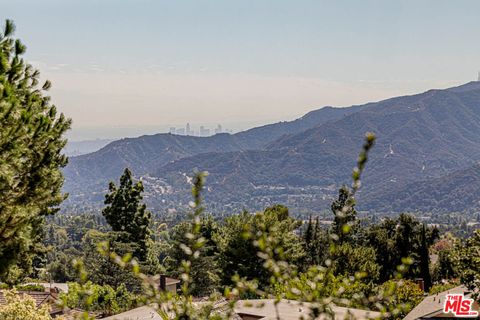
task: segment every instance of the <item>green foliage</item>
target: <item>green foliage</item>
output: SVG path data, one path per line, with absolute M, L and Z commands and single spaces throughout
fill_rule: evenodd
M 257 247 L 261 247 L 265 245 L 264 239 L 257 235 L 262 231 L 268 231 L 271 238 L 269 241 L 275 242 L 278 249 L 275 253 L 275 258 L 282 256 L 293 264 L 297 263 L 303 258 L 304 254 L 303 248 L 298 236 L 294 231 L 298 229 L 301 223 L 289 216 L 288 208 L 278 205 L 264 209 L 264 212 L 253 214 L 246 212 L 226 218 L 224 224 L 216 237 L 219 249 L 219 256 L 221 268 L 222 283 L 226 285 L 232 284 L 232 279 L 235 274 L 242 278 L 257 279 L 262 286 L 269 284 L 270 272 L 264 268 L 264 259 L 257 255 L 251 253 L 257 252 Z
M 355 202 L 349 190 L 346 186 L 343 186 L 339 191 L 338 199 L 333 202 L 331 206 L 331 210 L 334 215 L 334 218 L 332 226 L 332 232 L 338 237 L 338 241 L 341 242 L 348 241 L 352 242 L 352 237 L 357 226 L 358 226 L 357 215 L 355 208 Z
M 455 248 L 454 258 L 456 270 L 460 277 L 461 283 L 474 292 L 474 295 L 478 298 L 480 286 L 480 230 L 476 230 L 472 236 L 464 241 L 457 244 Z
M 215 234 L 219 231 L 219 226 L 210 215 L 200 217 L 200 227 L 199 234 L 204 240 L 204 245 L 199 250 L 200 254 L 199 258 L 192 261 L 191 270 L 191 276 L 192 280 L 191 289 L 191 293 L 196 296 L 203 296 L 211 293 L 218 288 L 220 283 L 217 246 L 213 239 Z M 186 235 L 191 233 L 193 226 L 191 221 L 185 221 L 175 226 L 171 231 L 171 246 L 168 252 L 168 258 L 167 262 L 169 271 L 173 277 L 179 277 L 181 274 L 178 269 L 180 263 L 188 258 L 188 252 L 185 252 L 181 244 L 187 242 Z
M 141 292 L 141 283 L 131 271 L 122 269 L 116 262 L 111 259 L 112 254 L 117 254 L 122 256 L 127 255 L 131 258 L 131 253 L 137 251 L 137 244 L 133 243 L 124 243 L 118 240 L 123 239 L 126 235 L 121 232 L 114 232 L 102 233 L 91 229 L 84 238 L 84 243 L 83 260 L 86 272 L 89 274 L 89 280 L 96 284 L 104 285 L 108 285 L 114 288 L 118 288 L 124 285 L 131 291 Z
M 435 284 L 431 287 L 429 291 L 429 295 L 433 295 L 442 292 L 447 291 L 453 288 L 458 286 L 460 284 L 457 282 L 451 282 L 449 283 L 443 283 Z
M 0 306 L 0 319 L 5 320 L 16 320 L 20 319 L 25 320 L 53 320 L 49 313 L 49 308 L 48 304 L 43 304 L 41 307 L 37 308 L 35 300 L 31 297 L 27 295 L 19 295 L 15 290 L 10 291 L 2 291 L 5 297 L 6 303 L 1 305 Z M 62 320 L 62 317 L 55 319 Z
M 14 288 L 15 290 L 22 291 L 31 291 L 44 292 L 45 290 L 45 288 L 41 285 L 33 284 L 19 285 L 11 286 L 5 283 L 0 283 L 0 290 L 3 289 L 10 289 Z
M 55 106 L 50 103 L 50 97 L 44 94 L 50 85 L 46 83 L 39 88 L 39 71 L 34 69 L 22 57 L 26 47 L 19 40 L 13 38 L 14 24 L 7 19 L 3 33 L 0 32 L 0 194 L 0 239 L 0 279 L 13 278 L 7 273 L 15 268 L 25 270 L 17 275 L 31 272 L 32 254 L 43 249 L 38 246 L 43 217 L 53 213 L 65 197 L 61 193 L 63 178 L 60 169 L 67 164 L 67 158 L 60 153 L 66 142 L 62 135 L 70 128 L 71 121 L 62 114 L 58 115 Z
M 425 224 L 423 224 L 422 227 L 420 239 L 419 256 L 419 271 L 422 278 L 424 282 L 424 288 L 426 292 L 429 292 L 432 282 L 430 271 L 429 243 L 427 245 L 427 232 Z
M 20 291 L 30 291 L 43 292 L 45 291 L 45 287 L 41 285 L 33 284 L 27 284 L 25 285 L 19 285 L 15 286 L 16 289 Z
M 326 299 L 335 299 L 335 305 L 364 308 L 369 306 L 359 299 L 372 292 L 372 288 L 360 279 L 351 275 L 335 275 L 325 268 L 313 267 L 305 272 L 293 277 L 282 284 L 278 283 L 275 284 L 273 292 L 276 296 L 286 299 L 303 301 L 308 302 L 317 302 Z
M 125 243 L 134 242 L 138 244 L 137 250 L 132 254 L 141 261 L 146 261 L 148 258 L 148 252 L 151 245 L 151 240 L 152 230 L 150 229 L 151 221 L 151 213 L 146 209 L 146 205 L 142 203 L 142 193 L 144 189 L 141 181 L 134 183 L 132 173 L 127 167 L 120 179 L 120 185 L 117 187 L 112 181 L 109 185 L 109 194 L 106 195 L 105 200 L 106 207 L 102 211 L 103 215 L 108 223 L 115 232 L 122 232 L 124 236 L 117 239 Z
M 455 264 L 455 256 L 454 258 L 455 253 L 453 249 L 446 249 L 448 250 L 443 250 L 438 253 L 438 260 L 433 269 L 433 278 L 435 281 L 439 281 L 452 279 L 457 277 L 457 272 Z
M 356 275 L 366 283 L 371 285 L 379 280 L 380 267 L 376 262 L 376 253 L 374 249 L 370 247 L 356 246 L 347 243 L 343 243 L 335 247 L 335 249 L 330 257 L 333 265 L 333 274 L 343 276 Z
M 327 232 L 321 229 L 319 220 L 318 216 L 314 223 L 311 217 L 306 227 L 302 233 L 301 239 L 303 244 L 305 255 L 301 263 L 301 267 L 304 271 L 309 266 L 316 265 L 320 265 L 325 259 L 326 255 L 328 251 L 329 241 Z
M 59 252 L 55 254 L 55 260 L 50 263 L 46 266 L 46 272 L 43 276 L 44 279 L 48 281 L 53 280 L 59 282 L 67 282 L 76 280 L 76 275 L 72 267 L 72 262 L 76 256 L 77 258 L 76 252 L 71 252 L 70 250 L 66 250 L 63 252 Z
M 202 307 L 198 307 L 192 303 L 193 298 L 192 293 L 195 288 L 193 285 L 195 281 L 192 276 L 193 267 L 200 258 L 201 253 L 206 241 L 201 232 L 202 228 L 201 220 L 204 210 L 202 203 L 201 192 L 203 189 L 207 173 L 197 173 L 193 180 L 192 193 L 194 201 L 190 204 L 193 210 L 191 217 L 192 219 L 185 236 L 185 242 L 180 244 L 180 248 L 185 252 L 186 259 L 181 261 L 179 269 L 181 273 L 180 277 L 183 281 L 181 288 L 181 294 L 177 296 L 173 296 L 168 290 L 159 292 L 155 285 L 150 287 L 150 300 L 157 302 L 163 302 L 162 306 L 158 310 L 163 319 L 169 319 L 173 316 L 177 319 L 221 319 L 221 317 L 214 315 L 212 305 L 208 303 Z
M 389 280 L 382 285 L 379 291 L 380 294 L 387 297 L 386 309 L 390 312 L 391 318 L 400 319 L 404 317 L 418 304 L 424 299 L 424 292 L 420 288 L 418 284 L 410 280 Z
M 43 235 L 43 243 L 47 249 L 44 266 L 39 276 L 45 281 L 68 282 L 77 280 L 77 276 L 72 266 L 72 261 L 81 258 L 84 252 L 92 249 L 83 240 L 86 234 L 91 230 L 106 231 L 105 220 L 100 216 L 88 215 L 84 214 L 80 215 L 71 215 L 60 213 L 47 219 Z
M 387 218 L 378 224 L 372 225 L 366 229 L 364 237 L 366 245 L 376 249 L 376 261 L 381 266 L 380 275 L 380 280 L 385 281 L 397 275 L 397 267 L 402 264 L 402 259 L 407 258 L 411 258 L 413 263 L 406 274 L 407 277 L 414 278 L 422 276 L 422 271 L 427 272 L 421 263 L 423 256 L 424 266 L 428 256 L 428 249 L 438 237 L 438 230 L 435 228 L 426 228 L 424 239 L 422 241 L 423 225 L 411 215 L 402 214 L 396 219 Z
M 98 285 L 89 281 L 82 285 L 78 283 L 68 283 L 68 293 L 61 293 L 60 298 L 64 307 L 82 309 L 82 310 L 99 311 L 105 316 L 117 314 L 135 307 L 138 302 L 136 296 L 128 292 L 124 284 L 115 289 L 108 285 Z M 88 291 L 88 296 L 83 294 Z

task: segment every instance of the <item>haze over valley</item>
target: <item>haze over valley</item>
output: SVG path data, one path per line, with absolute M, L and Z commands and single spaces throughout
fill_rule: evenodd
M 174 134 L 160 134 L 121 139 L 110 143 L 96 152 L 72 158 L 64 171 L 66 179 L 64 190 L 70 194 L 65 206 L 79 206 L 100 207 L 109 181 L 115 180 L 127 166 L 145 185 L 147 203 L 161 213 L 170 209 L 186 209 L 189 199 L 190 180 L 195 169 L 209 172 L 206 195 L 207 208 L 217 213 L 233 212 L 245 209 L 254 211 L 276 203 L 286 204 L 295 213 L 302 215 L 327 210 L 340 185 L 349 183 L 349 169 L 354 166 L 357 151 L 365 132 L 374 132 L 378 137 L 377 144 L 372 152 L 371 167 L 365 172 L 364 187 L 358 197 L 360 210 L 381 212 L 466 210 L 480 207 L 476 195 L 480 190 L 480 184 L 469 181 L 480 159 L 480 99 L 480 82 L 471 82 L 460 86 L 442 90 L 434 89 L 418 94 L 393 98 L 378 102 L 344 108 L 325 107 L 308 113 L 297 120 L 275 123 L 232 134 L 223 133 L 208 137 L 183 136 Z M 469 188 L 472 197 L 458 199 L 459 192 Z M 424 185 L 439 184 L 433 193 Z M 449 179 L 447 185 L 441 183 L 442 179 Z

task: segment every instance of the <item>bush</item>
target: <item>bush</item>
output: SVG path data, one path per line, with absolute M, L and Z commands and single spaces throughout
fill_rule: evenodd
M 27 295 L 18 295 L 16 289 L 8 291 L 4 289 L 3 293 L 6 301 L 5 305 L 0 306 L 0 319 L 5 320 L 16 320 L 20 319 L 25 320 L 53 320 L 49 313 L 49 306 L 45 304 L 38 308 L 36 306 L 35 300 L 31 297 Z M 57 318 L 55 319 L 60 320 L 64 318 Z
M 113 315 L 131 309 L 137 305 L 137 300 L 135 296 L 127 291 L 125 285 L 120 285 L 115 291 L 111 286 L 107 285 L 102 286 L 89 281 L 82 285 L 75 283 L 68 283 L 69 288 L 68 293 L 62 293 L 60 296 L 64 306 L 72 309 L 77 308 L 92 311 L 101 311 L 105 315 Z
M 380 295 L 384 295 L 388 297 L 387 309 L 391 312 L 393 318 L 403 318 L 417 305 L 424 299 L 424 293 L 417 283 L 411 280 L 389 280 L 380 287 Z
M 20 291 L 30 291 L 43 292 L 45 291 L 45 287 L 41 285 L 37 284 L 28 284 L 26 285 L 19 285 L 15 286 L 16 289 Z
M 459 285 L 460 284 L 456 283 L 452 282 L 453 283 L 448 283 L 436 284 L 431 287 L 429 291 L 429 295 L 433 295 L 438 293 L 446 291 L 455 287 Z

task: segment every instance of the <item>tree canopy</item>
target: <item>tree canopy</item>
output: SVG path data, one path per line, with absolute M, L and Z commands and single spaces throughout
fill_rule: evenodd
M 120 179 L 120 185 L 117 187 L 112 181 L 109 185 L 109 194 L 106 195 L 105 200 L 106 207 L 102 211 L 103 215 L 114 232 L 121 232 L 126 236 L 119 239 L 121 241 L 126 243 L 130 242 L 134 242 L 138 243 L 138 249 L 133 254 L 140 260 L 144 262 L 147 258 L 152 232 L 150 228 L 151 220 L 151 213 L 146 209 L 146 205 L 142 203 L 142 193 L 144 189 L 141 181 L 134 183 L 132 173 L 127 167 Z
M 66 143 L 64 134 L 70 127 L 71 121 L 62 114 L 58 114 L 46 93 L 52 84 L 48 81 L 39 87 L 40 73 L 21 57 L 27 49 L 20 40 L 14 38 L 15 25 L 8 19 L 0 36 L 0 206 L 0 278 L 5 276 L 16 264 L 28 270 L 32 262 L 30 253 L 38 249 L 35 245 L 36 238 L 41 230 L 41 224 L 45 216 L 54 213 L 65 197 L 60 191 L 64 180 L 60 169 L 67 164 L 67 157 L 61 153 Z

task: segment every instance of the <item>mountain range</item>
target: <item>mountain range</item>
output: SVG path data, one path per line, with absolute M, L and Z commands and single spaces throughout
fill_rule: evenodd
M 384 212 L 417 211 L 459 211 L 479 207 L 480 183 L 479 165 L 480 155 L 480 82 L 471 82 L 458 87 L 393 98 L 383 101 L 343 108 L 326 107 L 313 111 L 294 121 L 282 122 L 255 128 L 235 134 L 220 134 L 210 137 L 198 137 L 161 134 L 124 139 L 112 142 L 96 152 L 71 158 L 64 171 L 65 181 L 64 190 L 70 194 L 67 205 L 80 207 L 101 205 L 109 181 L 118 179 L 125 167 L 129 167 L 144 183 L 146 191 L 145 199 L 154 210 L 178 209 L 187 205 L 190 199 L 189 182 L 194 170 L 209 171 L 205 196 L 208 208 L 214 212 L 225 213 L 243 209 L 258 210 L 274 203 L 283 203 L 299 215 L 326 210 L 341 184 L 350 184 L 350 174 L 361 146 L 365 132 L 374 132 L 378 137 L 362 181 L 363 186 L 358 196 L 358 208 L 362 210 Z M 459 196 L 467 191 L 469 196 Z
M 77 156 L 94 152 L 104 147 L 109 143 L 113 141 L 108 139 L 97 139 L 95 140 L 72 141 L 69 140 L 67 144 L 64 149 L 64 154 L 70 157 Z

